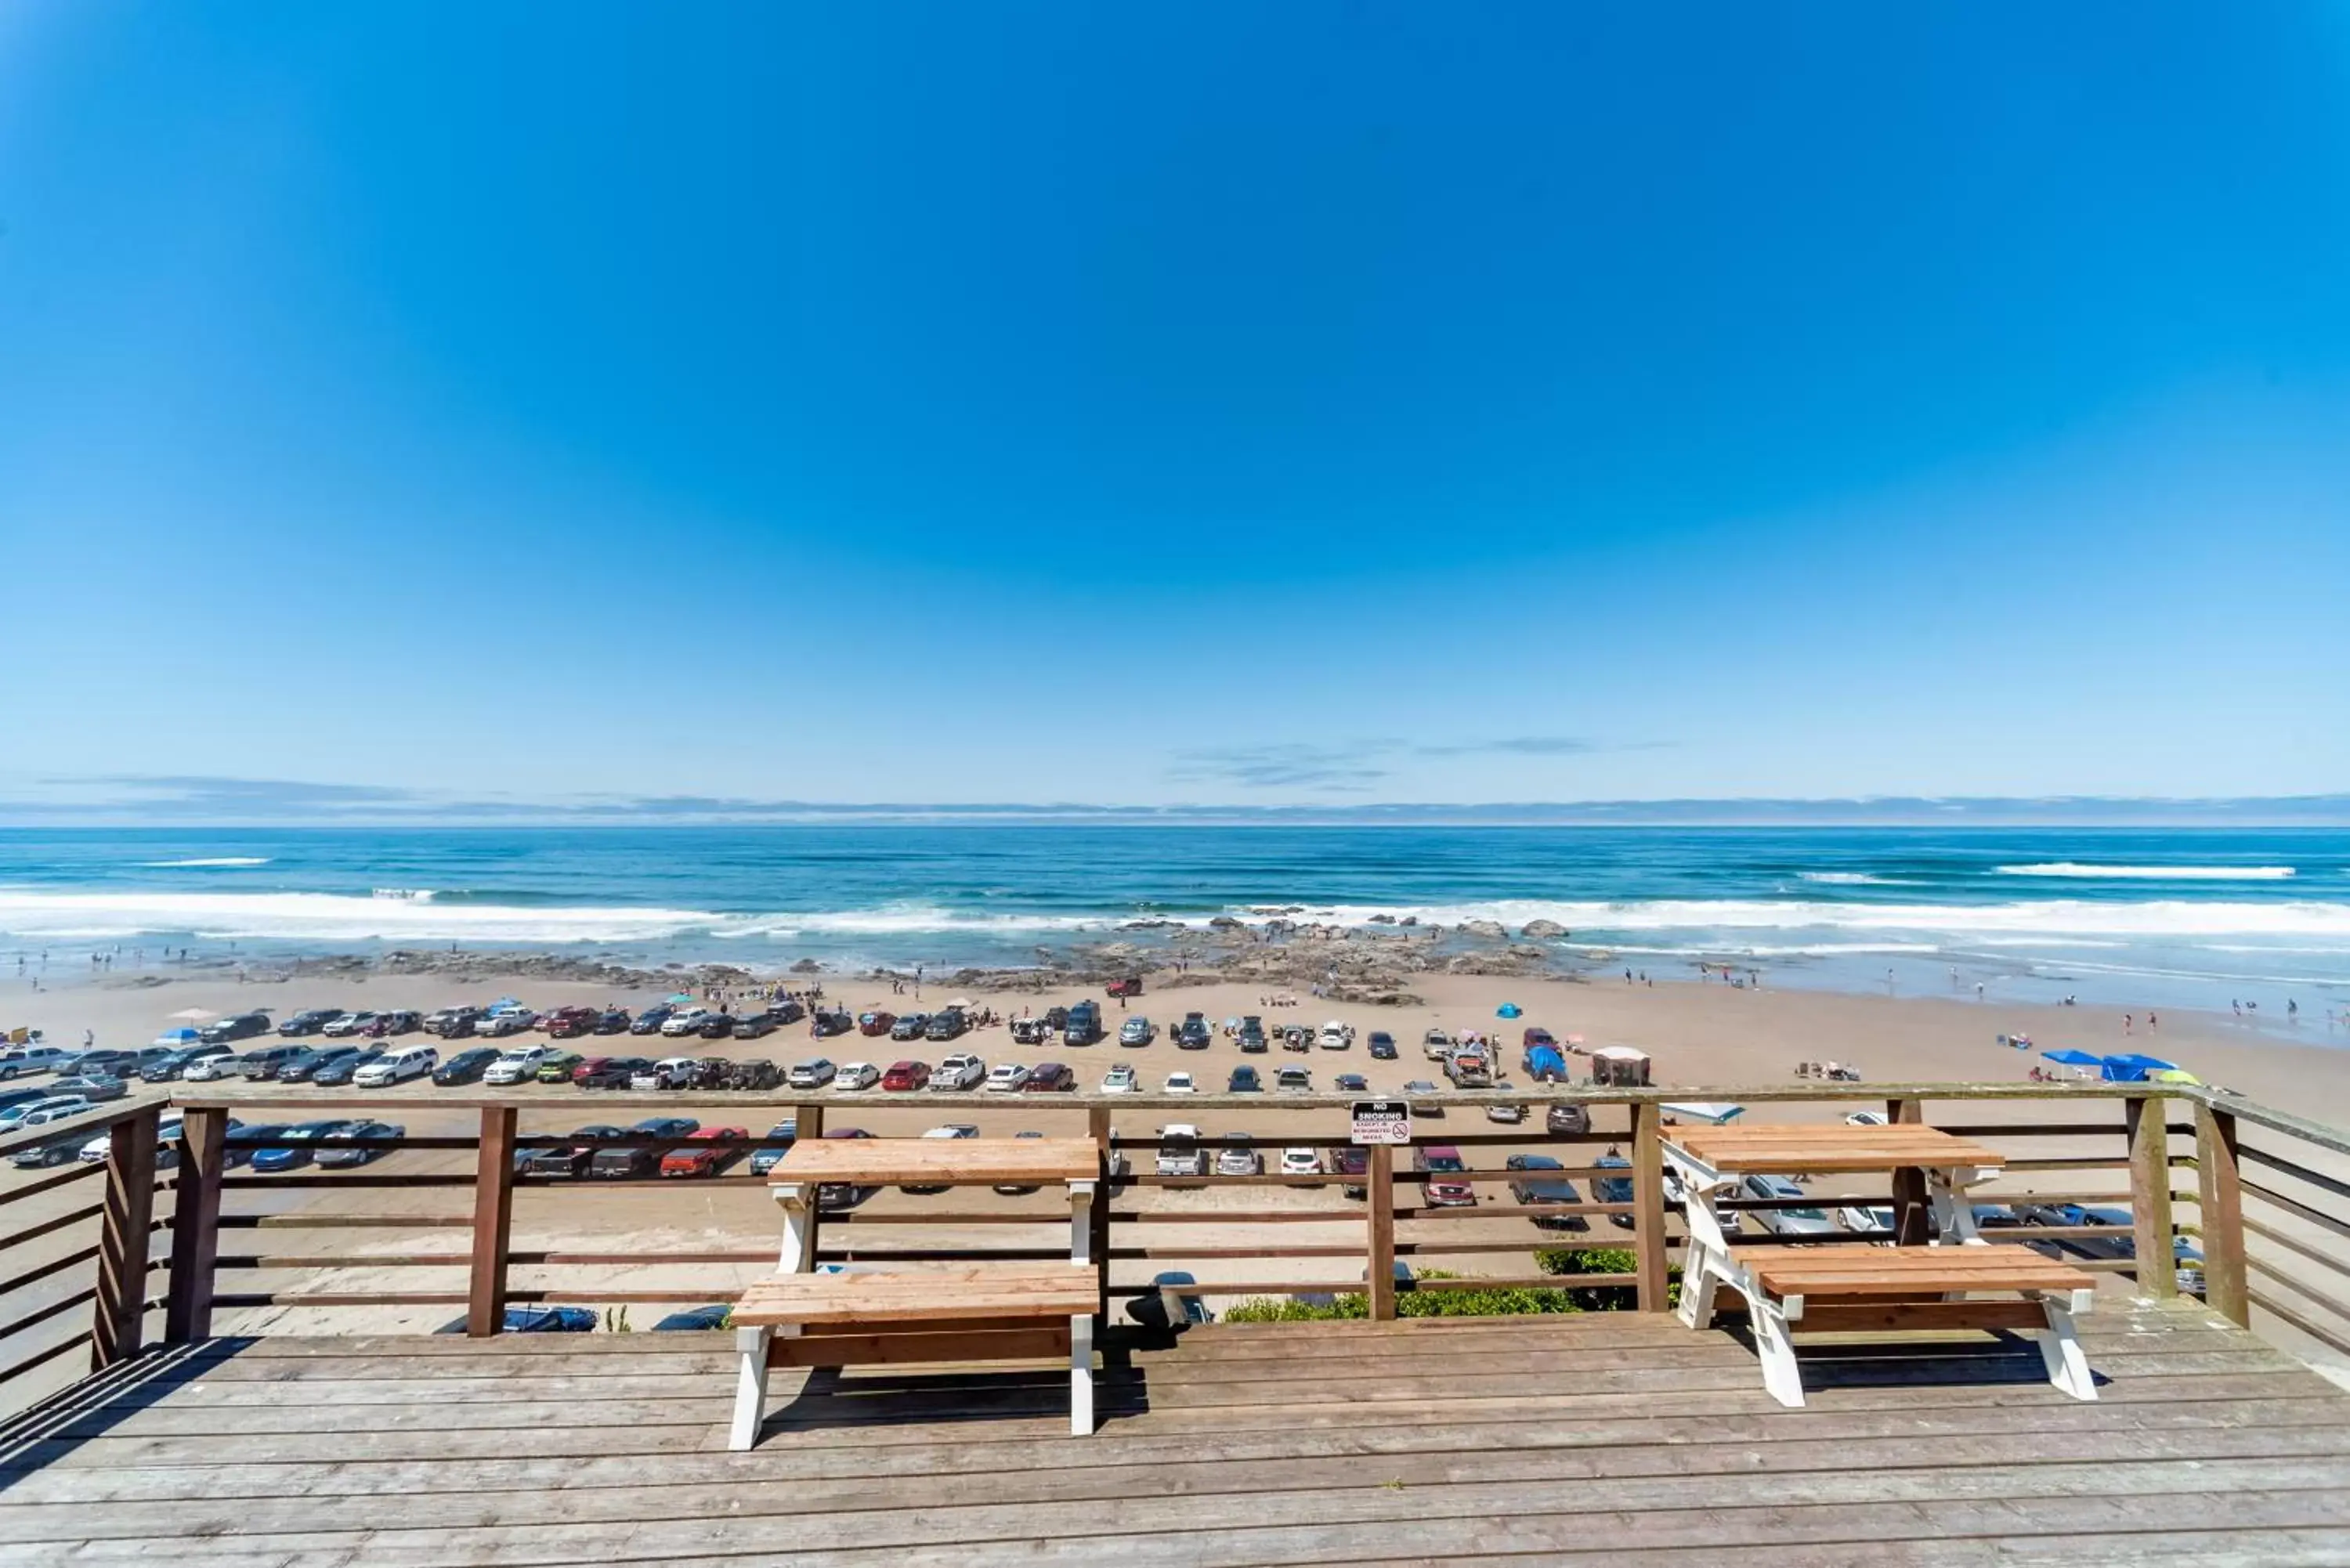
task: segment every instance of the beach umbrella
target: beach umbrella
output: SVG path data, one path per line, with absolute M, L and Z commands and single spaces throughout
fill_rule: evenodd
M 947 1005 L 951 1008 L 963 1009 L 972 1008 L 975 1004 L 969 997 L 956 997 L 950 1000 Z
M 1522 1016 L 1522 1009 L 1515 1002 L 1505 1002 L 1497 1011 L 1497 1016 L 1505 1019 L 1515 1019 Z
M 2200 1081 L 2195 1075 L 2181 1069 L 2170 1068 L 2156 1072 L 2151 1075 L 2155 1081 L 2192 1085 L 2199 1085 Z
M 666 1000 L 668 1005 L 690 1004 L 695 1000 L 690 993 L 677 992 L 669 996 Z
M 202 1008 L 191 1007 L 172 1012 L 167 1016 L 172 1018 L 194 1023 L 210 1020 L 219 1016 L 216 1012 Z

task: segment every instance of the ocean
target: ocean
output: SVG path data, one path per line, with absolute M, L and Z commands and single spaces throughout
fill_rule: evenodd
M 1936 995 L 1977 985 L 2001 999 L 2210 1007 L 2256 1000 L 2263 1017 L 2335 1011 L 2350 1001 L 2350 830 L 1805 829 L 1069 825 L 610 827 L 0 829 L 0 963 L 20 955 L 180 946 L 254 959 L 420 946 L 553 949 L 632 963 L 723 961 L 767 971 L 809 958 L 837 968 L 1028 965 L 1056 942 L 1152 937 L 1117 929 L 1124 921 L 1266 916 L 1365 923 L 1377 914 L 1430 922 L 1555 920 L 1572 934 L 1554 943 L 1562 966 L 1688 975 L 1701 960 L 1756 966 L 1773 983 Z

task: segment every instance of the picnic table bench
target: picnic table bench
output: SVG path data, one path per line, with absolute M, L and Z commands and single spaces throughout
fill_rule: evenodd
M 1101 1301 L 1100 1261 L 1091 1257 L 1090 1210 L 1103 1169 L 1100 1150 L 1091 1139 L 845 1138 L 799 1141 L 776 1163 L 770 1182 L 785 1220 L 778 1274 L 749 1286 L 732 1315 L 741 1368 L 729 1448 L 751 1449 L 763 1417 L 771 1366 L 832 1367 L 868 1364 L 1069 1357 L 1073 1434 L 1093 1430 L 1093 1328 Z M 1072 1213 L 1070 1261 L 894 1270 L 852 1265 L 843 1272 L 817 1271 L 815 1241 L 816 1190 L 825 1184 L 936 1186 L 1066 1183 Z
M 1767 1391 L 1781 1404 L 1800 1408 L 1804 1397 L 1790 1337 L 1794 1331 L 1894 1333 L 1965 1329 L 2017 1331 L 2036 1336 L 2052 1385 L 2079 1399 L 2095 1400 L 2095 1386 L 2071 1321 L 2092 1307 L 2096 1282 L 2087 1272 L 2020 1245 L 1985 1243 L 1963 1191 L 2000 1171 L 2000 1154 L 1920 1124 L 1877 1127 L 1742 1127 L 1683 1130 L 1660 1151 L 1687 1192 L 1688 1247 L 1679 1315 L 1692 1328 L 1711 1321 L 1717 1288 L 1727 1285 L 1745 1298 Z M 1747 1175 L 1794 1176 L 1918 1170 L 1941 1238 L 1939 1245 L 1880 1246 L 1853 1243 L 1762 1246 L 1732 1244 L 1717 1200 Z

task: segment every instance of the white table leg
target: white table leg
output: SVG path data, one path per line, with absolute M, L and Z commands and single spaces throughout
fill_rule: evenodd
M 731 1451 L 745 1451 L 754 1447 L 764 1416 L 768 1376 L 768 1359 L 773 1333 L 772 1327 L 745 1327 L 736 1329 L 736 1345 L 740 1362 L 736 1399 L 728 1443 Z
M 2076 1399 L 2094 1402 L 2097 1398 L 2094 1379 L 2075 1334 L 2070 1311 L 2054 1298 L 2043 1298 L 2042 1302 L 2049 1327 L 2039 1336 L 2042 1352 L 2052 1385 Z
M 778 1272 L 787 1274 L 814 1271 L 814 1250 L 809 1244 L 812 1217 L 809 1205 L 812 1195 L 804 1184 L 784 1183 L 774 1186 L 773 1193 L 784 1214 L 783 1236 Z
M 1787 1407 L 1801 1408 L 1804 1404 L 1800 1371 L 1793 1349 L 1787 1321 L 1780 1306 L 1769 1301 L 1759 1290 L 1748 1295 L 1751 1321 L 1767 1391 L 1776 1402 Z
M 1093 1366 L 1093 1317 L 1089 1313 L 1071 1316 L 1071 1430 L 1073 1436 L 1090 1436 L 1095 1427 Z
M 1955 1189 L 1950 1170 L 1929 1168 L 1924 1171 L 1929 1204 L 1938 1233 L 1938 1244 L 1984 1245 L 1972 1214 L 1972 1204 L 1963 1190 Z
M 1684 1272 L 1677 1314 L 1685 1326 L 1694 1329 L 1707 1328 L 1711 1320 L 1721 1271 L 1712 1259 L 1711 1251 L 1692 1240 L 1685 1249 Z
M 1096 1184 L 1091 1180 L 1071 1181 L 1069 1188 L 1071 1212 L 1071 1256 L 1073 1263 L 1082 1266 L 1091 1266 L 1091 1213 L 1095 1197 Z

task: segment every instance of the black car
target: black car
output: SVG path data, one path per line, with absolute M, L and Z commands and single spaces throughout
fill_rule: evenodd
M 670 1314 L 653 1324 L 653 1331 L 706 1331 L 725 1329 L 733 1310 L 733 1304 L 721 1303 Z
M 1516 1174 L 1509 1184 L 1513 1201 L 1523 1206 L 1575 1205 L 1583 1200 L 1571 1180 L 1553 1174 L 1564 1168 L 1556 1158 L 1537 1154 L 1512 1154 L 1505 1159 L 1505 1168 Z M 1537 1215 L 1533 1218 L 1537 1228 L 1575 1231 L 1587 1230 L 1586 1218 L 1577 1215 Z
M 1078 1047 L 1096 1044 L 1102 1036 L 1101 1014 L 1096 1003 L 1086 1000 L 1071 1009 L 1063 1029 L 1063 1043 L 1068 1046 Z
M 273 1026 L 266 1012 L 254 1011 L 216 1021 L 199 1029 L 199 1040 L 206 1044 L 222 1044 L 267 1034 Z
M 947 1042 L 960 1037 L 967 1029 L 966 1020 L 959 1009 L 951 1008 L 931 1017 L 924 1032 L 925 1039 L 933 1042 Z
M 775 1032 L 780 1022 L 770 1010 L 741 1017 L 733 1023 L 733 1036 L 739 1039 L 758 1039 Z
M 878 1186 L 856 1185 L 841 1182 L 827 1182 L 818 1184 L 816 1205 L 819 1212 L 850 1209 L 864 1201 L 879 1189 Z M 828 1138 L 868 1138 L 875 1136 L 862 1128 L 849 1127 L 827 1131 L 824 1136 Z
M 522 1167 L 525 1174 L 540 1177 L 576 1178 L 585 1174 L 590 1161 L 598 1151 L 591 1140 L 626 1136 L 628 1129 L 605 1124 L 595 1124 L 577 1128 L 571 1137 L 579 1141 L 572 1145 L 536 1150 Z
M 343 1015 L 345 1010 L 338 1008 L 307 1009 L 291 1016 L 276 1026 L 276 1032 L 281 1037 L 298 1038 L 319 1033 L 328 1022 Z
M 290 1129 L 289 1124 L 266 1124 L 255 1126 L 234 1127 L 224 1133 L 223 1144 L 223 1163 L 226 1168 L 249 1162 L 258 1149 L 280 1143 Z
M 807 1016 L 807 1010 L 798 1001 L 788 999 L 774 1005 L 770 1010 L 781 1024 L 787 1025 L 800 1021 Z
M 91 1139 L 88 1128 L 78 1128 L 45 1142 L 18 1148 L 10 1157 L 10 1164 L 21 1169 L 45 1168 L 75 1161 L 82 1147 Z
M 707 1040 L 716 1040 L 731 1037 L 734 1031 L 737 1021 L 729 1014 L 722 1012 L 709 1015 L 702 1023 L 696 1032 L 699 1037 Z
M 501 1054 L 497 1049 L 485 1047 L 475 1047 L 455 1053 L 437 1067 L 432 1074 L 432 1081 L 438 1086 L 454 1086 L 478 1082 Z
M 386 1047 L 379 1045 L 354 1051 L 319 1066 L 310 1074 L 309 1081 L 315 1086 L 342 1086 L 349 1085 L 359 1069 L 381 1058 L 386 1053 Z
M 733 1064 L 723 1087 L 731 1090 L 761 1091 L 781 1086 L 785 1079 L 783 1070 L 772 1059 L 757 1058 L 744 1060 Z
M 363 1048 L 356 1046 L 336 1046 L 324 1048 L 287 1061 L 276 1074 L 278 1081 L 286 1083 L 316 1082 L 318 1071 L 353 1061 L 363 1054 Z
M 405 1136 L 405 1127 L 369 1120 L 361 1120 L 349 1124 L 340 1131 L 331 1132 L 317 1140 L 315 1158 L 317 1166 L 330 1168 L 362 1166 L 391 1151 L 383 1147 L 360 1146 L 352 1140 L 397 1138 Z
M 857 1028 L 853 1015 L 844 1010 L 837 1009 L 817 1012 L 811 1017 L 811 1031 L 813 1037 L 820 1039 L 849 1033 Z M 958 1034 L 962 1032 L 961 1016 L 958 1012 Z
M 628 1033 L 637 1036 L 659 1034 L 661 1026 L 676 1012 L 673 1007 L 666 1003 L 646 1008 L 628 1026 Z
M 1392 1034 L 1385 1031 L 1373 1031 L 1368 1037 L 1368 1054 L 1374 1060 L 1398 1060 L 1399 1052 Z
M 411 1010 L 400 1010 L 380 1013 L 360 1032 L 366 1037 L 375 1039 L 389 1038 L 417 1031 L 423 1026 L 421 1013 Z
M 894 1042 L 910 1042 L 923 1039 L 930 1022 L 930 1015 L 923 1013 L 907 1013 L 899 1015 L 889 1033 L 889 1038 Z
M 629 1013 L 625 1009 L 610 1008 L 600 1013 L 593 1028 L 593 1034 L 608 1036 L 627 1033 L 632 1026 Z
M 1211 1033 L 1203 1014 L 1197 1012 L 1187 1012 L 1184 1019 L 1175 1031 L 1175 1043 L 1180 1050 L 1207 1050 L 1211 1043 Z
M 140 1075 L 148 1083 L 161 1083 L 181 1080 L 188 1068 L 197 1062 L 217 1056 L 234 1054 L 226 1044 L 212 1044 L 177 1049 L 148 1064 Z
M 1236 1093 L 1261 1093 L 1262 1085 L 1258 1072 L 1254 1066 L 1243 1064 L 1232 1068 L 1226 1092 Z
M 594 1309 L 572 1306 L 507 1305 L 502 1322 L 502 1332 L 508 1334 L 528 1333 L 588 1333 L 596 1330 L 599 1320 Z M 458 1334 L 469 1332 L 469 1319 L 461 1316 L 434 1332 L 438 1334 Z
M 426 1019 L 423 1024 L 425 1031 L 440 1038 L 451 1040 L 471 1036 L 474 1031 L 474 1025 L 484 1011 L 477 1006 L 463 1005 L 440 1010 Z
M 638 1057 L 610 1057 L 594 1070 L 575 1075 L 574 1084 L 584 1089 L 628 1089 L 636 1074 L 652 1066 L 652 1059 Z
M 700 1123 L 692 1117 L 656 1116 L 637 1123 L 626 1131 L 661 1141 L 619 1148 L 607 1148 L 597 1151 L 588 1162 L 587 1173 L 591 1178 L 615 1179 L 653 1176 L 671 1146 L 699 1130 Z
M 1553 1135 L 1581 1136 L 1590 1131 L 1590 1120 L 1587 1107 L 1578 1104 L 1554 1104 L 1545 1111 L 1545 1129 Z
M 1262 1020 L 1258 1015 L 1247 1015 L 1243 1019 L 1238 1036 L 1239 1050 L 1247 1054 L 1263 1054 L 1269 1050 L 1269 1044 Z

